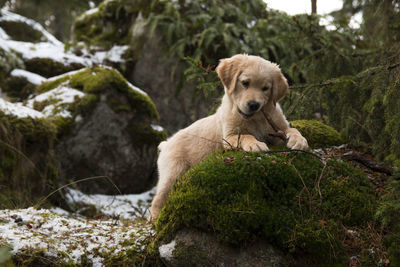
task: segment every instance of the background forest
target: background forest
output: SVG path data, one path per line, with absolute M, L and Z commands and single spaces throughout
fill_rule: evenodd
M 157 32 L 166 44 L 164 54 L 176 54 L 184 63 L 184 67 L 179 69 L 173 68 L 171 78 L 176 80 L 176 93 L 179 94 L 184 82 L 191 81 L 208 97 L 219 97 L 221 93 L 216 76 L 212 71 L 220 59 L 239 53 L 255 54 L 279 63 L 289 81 L 292 90 L 284 105 L 289 119 L 312 118 L 318 116 L 337 129 L 354 144 L 361 145 L 370 150 L 382 160 L 387 160 L 399 166 L 400 141 L 398 102 L 398 57 L 400 32 L 399 3 L 395 1 L 372 0 L 344 1 L 342 9 L 332 13 L 335 30 L 328 30 L 320 24 L 318 15 L 302 15 L 290 16 L 274 10 L 265 11 L 266 4 L 261 1 L 230 1 L 226 3 L 218 1 L 191 3 L 183 1 L 125 1 L 115 10 L 110 7 L 107 14 L 95 20 L 99 25 L 116 24 L 120 29 L 87 29 L 82 21 L 73 22 L 84 11 L 97 5 L 101 1 L 62 1 L 38 0 L 24 1 L 20 0 L 0 2 L 12 11 L 38 21 L 61 41 L 75 43 L 82 41 L 91 46 L 111 47 L 114 43 L 123 44 L 137 43 L 129 25 L 136 19 L 136 14 L 141 13 L 143 26 L 150 27 L 149 38 Z M 353 29 L 348 26 L 351 17 L 361 11 L 363 16 L 363 22 L 359 29 Z M 186 120 L 186 124 L 204 115 L 204 111 Z M 174 132 L 180 127 L 165 127 Z M 71 37 L 71 26 L 75 29 Z
M 255 255 L 253 251 L 229 250 L 238 244 L 253 245 L 261 236 L 272 242 L 277 250 L 263 247 L 284 263 L 295 266 L 318 266 L 324 262 L 344 266 L 400 266 L 400 2 L 396 0 L 343 0 L 342 8 L 331 13 L 328 27 L 325 18 L 316 13 L 293 15 L 268 8 L 268 1 L 254 0 L 0 0 L 0 244 L 0 264 L 25 265 L 66 263 L 81 266 L 179 266 L 183 263 L 215 263 L 206 248 L 193 248 L 193 243 L 175 252 L 174 259 L 167 259 L 173 234 L 182 241 L 195 240 L 225 254 L 222 262 L 230 262 L 232 255 Z M 281 102 L 285 115 L 308 139 L 313 150 L 304 156 L 280 151 L 264 158 L 240 152 L 220 152 L 201 163 L 198 168 L 188 172 L 189 183 L 183 175 L 156 226 L 147 223 L 144 219 L 157 177 L 156 165 L 157 145 L 178 130 L 215 111 L 224 92 L 215 70 L 219 60 L 239 53 L 253 54 L 278 63 L 290 85 L 290 92 Z M 22 241 L 10 245 L 5 237 L 19 238 L 8 227 L 12 222 L 14 227 L 40 231 L 26 238 L 48 247 L 38 252 L 25 248 Z M 90 241 L 83 239 L 64 246 L 51 239 L 54 232 L 69 228 L 73 230 L 57 239 L 89 230 Z M 68 210 L 70 217 L 62 217 L 32 208 L 56 206 Z M 362 23 L 356 29 L 348 25 L 355 14 L 362 14 Z M 193 236 L 182 229 L 211 233 L 216 236 Z M 117 213 L 109 208 L 116 203 L 121 206 Z M 311 125 L 302 126 L 302 120 L 313 120 Z M 101 250 L 108 241 L 111 250 Z M 112 201 L 102 207 L 98 202 Z M 229 249 L 215 244 L 228 244 Z M 247 264 L 254 259 L 244 257 Z M 225 183 L 214 185 L 220 179 Z

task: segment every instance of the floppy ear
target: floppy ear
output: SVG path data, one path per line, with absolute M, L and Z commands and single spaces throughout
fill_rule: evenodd
M 224 59 L 222 59 L 216 69 L 216 71 L 225 88 L 227 89 L 228 94 L 231 94 L 234 90 L 236 86 L 237 80 L 242 70 L 242 65 L 245 58 L 245 56 L 243 55 L 237 55 L 230 58 Z
M 277 78 L 274 79 L 273 84 L 273 91 L 272 96 L 274 104 L 274 105 L 285 96 L 288 92 L 289 87 L 286 79 L 283 75 L 282 73 L 279 73 Z

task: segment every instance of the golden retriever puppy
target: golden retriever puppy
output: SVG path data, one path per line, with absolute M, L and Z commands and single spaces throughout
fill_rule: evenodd
M 224 86 L 225 92 L 220 106 L 215 114 L 197 121 L 186 128 L 181 130 L 158 146 L 160 152 L 158 160 L 159 179 L 156 192 L 151 207 L 151 219 L 157 218 L 176 179 L 183 174 L 191 167 L 202 161 L 209 154 L 223 148 L 227 149 L 238 148 L 248 151 L 262 152 L 268 150 L 267 143 L 272 144 L 285 143 L 277 137 L 277 131 L 285 133 L 287 140 L 287 147 L 293 149 L 307 149 L 308 145 L 306 140 L 297 129 L 291 128 L 277 102 L 288 93 L 288 85 L 278 66 L 260 57 L 240 54 L 220 61 L 216 71 Z

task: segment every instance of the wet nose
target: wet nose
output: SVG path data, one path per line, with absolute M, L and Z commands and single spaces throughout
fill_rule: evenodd
M 258 102 L 254 101 L 249 101 L 248 103 L 248 107 L 250 111 L 255 112 L 253 111 L 259 110 L 257 109 L 261 106 L 260 105 Z

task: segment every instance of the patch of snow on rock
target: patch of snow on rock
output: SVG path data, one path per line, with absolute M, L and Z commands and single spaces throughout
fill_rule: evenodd
M 71 53 L 64 51 L 64 46 L 55 45 L 52 43 L 46 42 L 34 43 L 18 41 L 10 40 L 3 40 L 3 44 L 5 42 L 8 47 L 21 54 L 24 59 L 28 60 L 34 58 L 49 58 L 55 61 L 65 64 L 77 63 L 86 66 L 91 66 L 92 63 L 90 59 L 83 58 L 75 55 Z
M 6 101 L 6 100 L 0 98 L 0 111 L 1 111 L 8 115 L 13 115 L 19 118 L 25 118 L 29 117 L 34 118 L 41 118 L 45 117 L 44 114 L 31 108 L 20 105 Z
M 151 126 L 153 130 L 161 132 L 165 130 L 164 129 L 162 126 L 158 125 L 151 124 Z
M 128 83 L 129 87 L 133 90 L 142 94 L 147 95 L 147 93 L 139 88 L 133 85 L 129 82 Z
M 164 245 L 161 245 L 159 248 L 160 257 L 166 260 L 168 261 L 166 262 L 171 262 L 173 259 L 173 251 L 175 250 L 176 242 L 175 240 L 174 240 L 169 243 Z
M 37 85 L 41 84 L 42 82 L 46 80 L 47 79 L 39 75 L 25 70 L 19 69 L 14 69 L 10 74 L 11 76 L 18 77 L 24 77 L 31 83 Z
M 47 105 L 42 111 L 43 114 L 48 117 L 50 116 L 73 117 L 68 110 L 58 108 L 64 105 L 73 103 L 77 100 L 85 96 L 85 93 L 78 90 L 74 89 L 61 85 L 60 86 L 45 93 L 38 95 L 34 98 L 30 99 L 26 102 L 26 106 L 33 109 L 35 103 L 46 101 L 48 101 L 52 104 Z
M 125 45 L 123 46 L 115 45 L 108 51 L 95 52 L 94 58 L 97 62 L 102 63 L 104 63 L 106 60 L 115 63 L 121 63 L 126 61 L 121 57 L 125 54 L 124 53 L 129 49 L 129 46 Z

